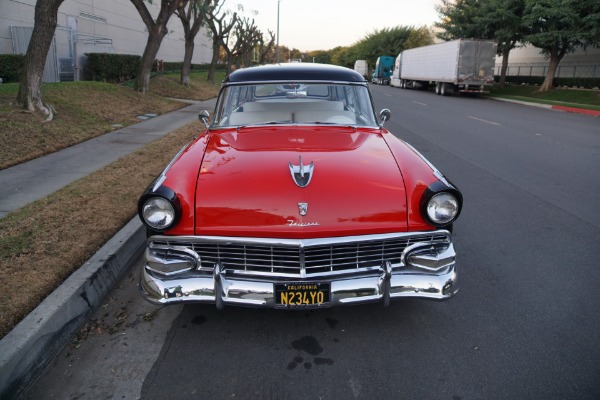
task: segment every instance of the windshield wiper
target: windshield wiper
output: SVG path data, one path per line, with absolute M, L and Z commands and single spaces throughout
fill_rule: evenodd
M 280 121 L 269 121 L 253 124 L 254 125 L 263 125 L 280 124 L 288 124 L 293 122 L 290 120 L 282 120 Z
M 268 121 L 257 123 L 241 125 L 238 125 L 237 128 L 238 130 L 241 129 L 248 127 L 259 126 L 269 125 L 288 124 L 292 123 L 292 121 L 288 120 L 283 120 L 281 121 Z

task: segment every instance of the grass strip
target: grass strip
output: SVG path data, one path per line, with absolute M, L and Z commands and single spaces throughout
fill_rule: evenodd
M 182 107 L 187 104 L 151 94 L 142 95 L 130 89 L 116 85 L 97 82 L 64 82 L 43 84 L 42 90 L 45 101 L 53 106 L 57 113 L 51 122 L 43 122 L 46 117 L 38 113 L 27 112 L 16 105 L 15 100 L 19 84 L 4 84 L 0 85 L 0 160 L 0 170 L 62 149 L 125 126 L 140 122 L 137 116 L 149 113 L 160 115 Z
M 594 110 L 600 110 L 600 90 L 574 89 L 556 88 L 548 92 L 539 92 L 537 86 L 508 86 L 503 88 L 493 87 L 488 96 L 536 103 Z
M 98 171 L 71 184 L 49 196 L 12 213 L 0 220 L 0 291 L 4 294 L 0 298 L 0 337 L 4 336 L 48 295 L 88 259 L 135 215 L 137 200 L 142 191 L 162 170 L 183 145 L 190 141 L 201 129 L 201 122 L 194 122 L 161 138 L 126 156 Z

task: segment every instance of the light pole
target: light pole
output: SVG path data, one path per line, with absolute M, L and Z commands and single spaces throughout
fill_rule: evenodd
M 277 34 L 276 53 L 276 63 L 279 63 L 279 19 L 280 1 L 282 0 L 278 0 L 277 15 Z

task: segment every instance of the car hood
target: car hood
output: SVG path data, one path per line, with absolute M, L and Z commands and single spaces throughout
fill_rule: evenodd
M 302 238 L 396 232 L 407 230 L 407 204 L 404 184 L 400 170 L 388 147 L 377 129 L 357 129 L 353 127 L 244 127 L 236 130 L 212 131 L 198 175 L 195 205 L 195 234 L 202 235 Z

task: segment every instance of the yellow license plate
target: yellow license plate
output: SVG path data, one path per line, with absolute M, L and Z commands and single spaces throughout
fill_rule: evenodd
M 307 308 L 323 306 L 328 304 L 330 296 L 330 284 L 319 282 L 295 282 L 289 283 L 275 284 L 276 306 L 286 308 Z

